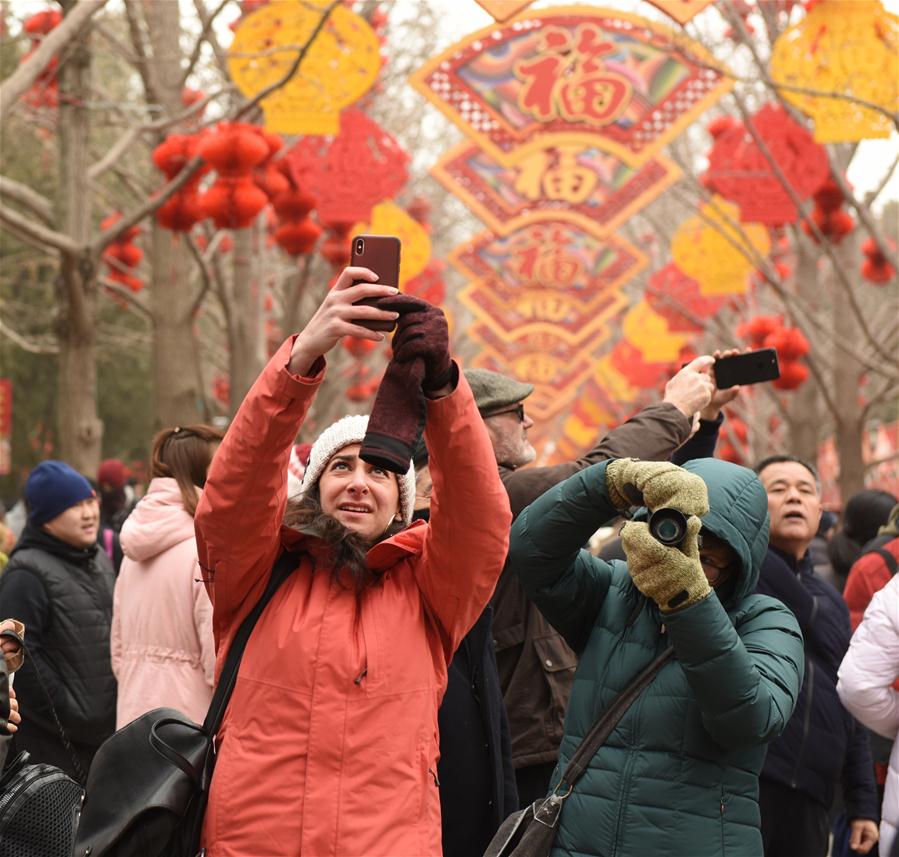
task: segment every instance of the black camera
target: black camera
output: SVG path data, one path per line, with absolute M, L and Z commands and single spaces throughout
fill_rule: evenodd
M 655 539 L 664 545 L 673 546 L 680 544 L 685 538 L 687 531 L 687 518 L 681 511 L 671 508 L 661 508 L 651 514 L 648 524 L 650 532 Z

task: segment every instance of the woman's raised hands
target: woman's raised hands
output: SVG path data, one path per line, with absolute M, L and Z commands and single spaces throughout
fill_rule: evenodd
M 395 287 L 378 284 L 376 274 L 365 267 L 347 267 L 342 272 L 308 323 L 295 340 L 289 365 L 290 371 L 305 377 L 318 359 L 332 349 L 342 337 L 349 336 L 376 341 L 382 341 L 385 334 L 362 326 L 361 321 L 393 322 L 399 317 L 397 312 L 379 309 L 373 306 L 357 304 L 361 300 L 395 295 L 399 291 Z

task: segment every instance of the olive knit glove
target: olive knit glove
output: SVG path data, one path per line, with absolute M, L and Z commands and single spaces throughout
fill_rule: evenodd
M 669 462 L 644 461 L 636 459 L 619 459 L 611 462 L 605 472 L 606 482 L 609 498 L 618 509 L 624 510 L 631 506 L 646 506 L 653 511 L 662 508 L 674 508 L 688 515 L 702 516 L 709 512 L 707 487 L 701 478 Z
M 711 591 L 699 558 L 698 534 L 702 524 L 698 517 L 690 516 L 687 525 L 687 534 L 682 544 L 682 549 L 662 544 L 651 535 L 648 524 L 640 522 L 628 522 L 621 532 L 621 543 L 627 558 L 628 571 L 636 587 L 646 596 L 656 602 L 664 614 L 687 607 L 707 597 Z

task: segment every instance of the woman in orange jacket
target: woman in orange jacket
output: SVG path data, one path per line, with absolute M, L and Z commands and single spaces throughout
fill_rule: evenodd
M 202 837 L 207 857 L 291 857 L 441 855 L 437 714 L 453 652 L 489 600 L 505 559 L 511 515 L 488 436 L 464 377 L 449 358 L 444 313 L 429 305 L 398 319 L 398 337 L 405 324 L 415 323 L 423 333 L 410 352 L 425 361 L 426 433 L 434 485 L 430 523 L 410 524 L 414 497 L 413 471 L 400 476 L 364 462 L 358 454 L 367 418 L 347 417 L 323 431 L 313 446 L 298 505 L 289 509 L 287 519 L 299 528 L 284 526 L 288 458 L 292 444 L 325 373 L 324 355 L 346 335 L 377 341 L 384 337 L 360 322 L 395 322 L 398 313 L 355 302 L 397 294 L 366 268 L 346 268 L 305 329 L 280 348 L 247 395 L 214 460 L 196 516 L 198 552 L 212 602 L 218 673 L 233 635 L 260 596 L 282 549 L 300 552 L 299 568 L 279 588 L 252 632 L 218 739 L 218 755 Z M 394 361 L 405 355 L 396 338 Z

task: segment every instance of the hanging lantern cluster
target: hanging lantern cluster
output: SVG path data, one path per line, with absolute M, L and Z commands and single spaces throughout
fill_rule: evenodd
M 108 279 L 123 286 L 136 293 L 142 290 L 144 286 L 144 282 L 133 274 L 143 257 L 143 250 L 133 242 L 141 231 L 139 226 L 134 225 L 121 234 L 118 239 L 107 246 L 101 255 L 108 268 Z M 122 215 L 118 212 L 114 212 L 101 221 L 101 230 L 106 230 L 112 227 L 121 219 Z
M 876 243 L 871 237 L 862 244 L 861 249 L 865 257 L 861 267 L 862 276 L 871 283 L 878 285 L 884 285 L 890 282 L 896 275 L 896 270 L 878 248 Z M 895 250 L 895 242 L 889 242 L 891 249 Z
M 56 108 L 58 104 L 58 81 L 57 77 L 58 59 L 54 55 L 23 97 L 23 101 L 29 106 L 35 109 L 46 108 Z M 38 48 L 43 40 L 63 19 L 63 13 L 56 9 L 46 9 L 30 16 L 24 21 L 23 30 L 31 39 L 31 47 L 23 56 L 20 63 L 24 63 Z
M 844 195 L 837 183 L 832 177 L 828 177 L 821 187 L 813 194 L 815 206 L 811 214 L 812 220 L 826 240 L 834 244 L 840 243 L 855 227 L 855 222 L 849 213 L 843 209 Z M 818 239 L 806 220 L 802 222 L 803 229 L 816 243 Z
M 211 218 L 218 228 L 240 229 L 247 227 L 269 202 L 266 194 L 254 181 L 253 170 L 268 160 L 281 145 L 279 137 L 272 140 L 262 130 L 250 124 L 238 122 L 222 122 L 201 140 L 198 151 L 202 158 L 217 171 L 216 182 L 198 199 L 203 218 Z
M 705 177 L 707 186 L 739 206 L 741 222 L 756 222 L 772 226 L 795 222 L 798 218 L 797 208 L 768 159 L 744 124 L 734 119 L 725 127 L 717 120 L 714 143 L 708 157 L 709 167 Z M 763 141 L 768 152 L 800 201 L 806 199 L 828 178 L 829 166 L 825 149 L 814 141 L 812 134 L 795 120 L 780 106 L 767 104 L 749 119 L 752 129 Z
M 737 334 L 750 342 L 753 348 L 773 348 L 777 351 L 780 377 L 771 383 L 780 390 L 794 390 L 803 384 L 809 376 L 809 369 L 799 361 L 810 351 L 810 344 L 800 329 L 795 327 L 786 327 L 782 316 L 758 316 L 737 327 Z
M 157 221 L 163 228 L 176 232 L 187 232 L 203 217 L 199 201 L 199 185 L 205 169 L 201 168 L 196 171 L 187 182 L 158 209 L 155 214 Z M 198 152 L 198 138 L 193 135 L 172 134 L 168 137 L 153 150 L 152 159 L 157 168 L 164 174 L 169 181 L 179 174 L 184 167 Z
M 272 197 L 272 204 L 278 218 L 278 224 L 274 232 L 274 240 L 288 255 L 295 256 L 312 252 L 322 233 L 322 228 L 308 216 L 316 206 L 316 201 L 298 182 L 288 159 L 281 159 L 278 163 L 278 171 L 283 182 L 282 189 Z

